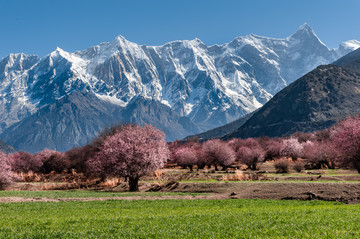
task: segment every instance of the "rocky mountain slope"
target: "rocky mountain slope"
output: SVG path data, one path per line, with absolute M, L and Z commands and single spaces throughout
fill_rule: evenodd
M 5 153 L 7 154 L 16 152 L 16 150 L 11 146 L 0 140 L 0 151 Z
M 168 134 L 169 141 L 229 123 L 262 106 L 277 92 L 302 75 L 320 64 L 327 64 L 360 46 L 360 42 L 354 41 L 343 42 L 337 49 L 328 49 L 318 38 L 314 31 L 305 23 L 292 35 L 284 39 L 275 39 L 251 35 L 236 38 L 232 42 L 221 45 L 207 46 L 198 39 L 171 42 L 160 46 L 141 46 L 131 42 L 120 36 L 111 42 L 98 45 L 82 51 L 70 53 L 58 48 L 43 58 L 21 54 L 12 54 L 0 60 L 0 138 L 20 149 L 32 151 L 47 147 L 65 150 L 88 141 L 100 129 L 105 125 L 124 120 L 135 122 L 152 122 Z M 150 110 L 155 104 L 157 109 Z
M 114 106 L 113 104 L 99 100 L 94 94 L 84 91 L 76 91 L 57 101 L 42 108 L 32 115 L 7 128 L 0 136 L 8 143 L 28 152 L 37 152 L 44 149 L 44 144 L 48 148 L 65 151 L 73 147 L 87 144 L 103 129 L 119 123 L 119 122 L 126 123 L 150 124 L 158 128 L 162 128 L 166 135 L 167 140 L 171 141 L 179 137 L 188 135 L 193 132 L 199 132 L 199 129 L 186 117 L 180 117 L 169 107 L 153 100 L 145 100 L 142 98 L 136 98 L 125 107 Z
M 250 119 L 258 110 L 256 110 L 232 122 L 222 126 L 194 135 L 190 135 L 188 136 L 183 140 L 187 140 L 192 139 L 196 136 L 199 140 L 204 141 L 212 139 L 225 137 L 227 135 L 232 133 L 236 130 L 238 129 Z
M 288 86 L 277 94 L 245 123 L 238 129 L 224 138 L 241 137 L 278 136 L 289 135 L 297 131 L 308 132 L 326 128 L 332 125 L 348 116 L 353 115 L 360 114 L 360 73 L 359 71 L 360 49 L 340 59 L 333 64 L 320 66 Z

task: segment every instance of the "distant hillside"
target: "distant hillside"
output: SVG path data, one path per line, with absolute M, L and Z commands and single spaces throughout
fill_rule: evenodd
M 360 50 L 356 50 L 340 59 L 333 64 L 318 67 L 288 86 L 277 94 L 257 112 L 243 125 L 233 132 L 225 136 L 226 139 L 234 137 L 238 137 L 245 138 L 250 137 L 269 136 L 273 137 L 278 136 L 289 135 L 297 131 L 308 132 L 326 128 L 332 125 L 342 119 L 350 115 L 360 114 Z
M 192 137 L 197 137 L 202 140 L 207 140 L 215 138 L 220 138 L 234 131 L 239 128 L 248 120 L 253 116 L 253 114 L 257 112 L 259 110 L 257 110 L 244 116 L 230 123 L 225 125 L 199 134 L 193 135 L 191 135 L 185 138 L 185 140 L 190 139 L 194 138 Z
M 335 65 L 341 66 L 350 70 L 360 73 L 360 49 L 359 49 L 352 52 L 341 58 L 333 63 Z
M 137 98 L 130 102 L 126 108 L 114 105 L 108 102 L 99 100 L 93 93 L 81 92 L 76 91 L 71 94 L 64 97 L 60 100 L 43 108 L 34 114 L 6 129 L 0 136 L 7 142 L 22 150 L 33 153 L 40 151 L 44 148 L 44 144 L 48 148 L 60 151 L 66 151 L 75 146 L 85 145 L 93 139 L 104 128 L 120 123 L 137 123 L 141 125 L 147 124 L 151 124 L 165 132 L 169 141 L 176 139 L 177 135 L 180 139 L 193 132 L 199 132 L 199 129 L 188 118 L 179 116 L 169 107 L 154 100 L 149 100 L 142 97 Z M 78 143 L 74 144 L 74 138 Z M 171 131 L 176 128 L 176 132 Z M 51 123 L 56 121 L 56 124 Z
M 13 153 L 17 151 L 11 146 L 0 140 L 0 151 L 1 151 L 7 154 L 9 153 Z
M 265 136 L 276 137 L 278 136 L 289 135 L 297 131 L 308 132 L 326 128 L 334 124 L 349 115 L 360 114 L 360 74 L 335 65 L 319 66 L 314 70 L 290 85 L 276 95 L 235 132 L 228 134 L 225 138 L 239 137 L 243 138 Z

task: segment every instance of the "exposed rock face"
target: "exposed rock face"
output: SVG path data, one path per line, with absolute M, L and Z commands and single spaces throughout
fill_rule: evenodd
M 44 149 L 44 144 L 48 148 L 64 151 L 68 150 L 75 146 L 80 146 L 90 142 L 103 129 L 119 123 L 126 123 L 151 124 L 163 130 L 167 135 L 167 140 L 174 140 L 178 137 L 184 137 L 193 132 L 199 132 L 199 130 L 188 118 L 178 116 L 171 108 L 156 101 L 154 101 L 137 98 L 126 107 L 115 106 L 108 102 L 101 101 L 92 93 L 76 91 L 68 95 L 57 101 L 42 108 L 34 114 L 11 126 L 5 130 L 1 136 L 5 141 L 29 152 L 37 152 Z
M 73 146 L 84 144 L 106 125 L 110 125 L 119 121 L 154 124 L 166 133 L 169 140 L 178 139 L 231 122 L 259 108 L 275 94 L 297 78 L 321 64 L 327 64 L 360 46 L 358 41 L 349 41 L 341 44 L 339 48 L 330 50 L 320 41 L 309 25 L 303 24 L 296 33 L 284 39 L 275 39 L 251 35 L 237 38 L 228 44 L 207 46 L 198 39 L 171 42 L 161 46 L 141 46 L 131 42 L 120 36 L 110 43 L 103 43 L 85 50 L 71 53 L 58 48 L 42 59 L 22 54 L 13 54 L 0 60 L 0 138 L 20 149 L 34 152 L 44 148 L 50 148 L 63 151 Z

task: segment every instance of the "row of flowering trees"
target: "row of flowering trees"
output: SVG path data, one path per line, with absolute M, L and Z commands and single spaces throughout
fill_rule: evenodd
M 246 164 L 250 170 L 256 170 L 259 162 L 270 160 L 279 160 L 282 158 L 291 158 L 294 162 L 301 157 L 307 169 L 318 169 L 322 167 L 333 169 L 337 166 L 342 167 L 355 168 L 360 172 L 360 116 L 355 117 L 350 117 L 327 129 L 311 133 L 296 133 L 289 137 L 279 138 L 271 138 L 267 137 L 242 139 L 235 138 L 226 142 L 218 139 L 210 140 L 202 143 L 197 140 L 190 140 L 183 144 L 179 141 L 170 143 L 171 157 L 173 162 L 181 166 L 190 168 L 191 171 L 195 165 L 199 169 L 206 167 L 214 166 L 216 171 L 220 165 L 224 169 L 233 164 Z
M 169 157 L 169 152 L 164 133 L 157 129 L 149 125 L 142 127 L 132 124 L 114 127 L 104 132 L 90 144 L 79 148 L 74 148 L 65 153 L 55 151 L 46 149 L 36 154 L 32 154 L 25 152 L 19 152 L 7 155 L 0 153 L 0 189 L 9 184 L 14 179 L 14 173 L 27 173 L 29 172 L 46 174 L 52 172 L 62 173 L 67 170 L 74 169 L 85 174 L 98 176 L 104 179 L 108 176 L 115 176 L 124 177 L 128 179 L 130 191 L 138 191 L 138 179 L 144 175 L 163 167 Z
M 220 167 L 224 169 L 235 164 L 246 164 L 251 171 L 256 169 L 259 162 L 270 160 L 277 160 L 283 157 L 290 158 L 295 161 L 299 158 L 304 158 L 307 168 L 335 168 L 335 166 L 356 168 L 360 174 L 360 116 L 345 119 L 329 129 L 312 133 L 297 133 L 287 138 L 257 138 L 239 139 L 235 138 L 225 142 L 218 139 L 210 140 L 202 143 L 197 140 L 191 140 L 186 142 L 176 141 L 166 145 L 164 133 L 151 126 L 126 125 L 114 127 L 105 131 L 89 145 L 72 149 L 65 153 L 46 149 L 36 154 L 22 152 L 6 155 L 0 152 L 0 189 L 9 184 L 14 178 L 13 174 L 30 172 L 46 174 L 52 172 L 61 173 L 66 170 L 74 169 L 81 173 L 96 175 L 103 179 L 107 176 L 118 176 L 128 178 L 130 191 L 138 191 L 138 182 L 140 177 L 162 167 L 168 162 L 176 163 L 184 168 L 188 167 L 191 171 L 195 167 L 199 169 L 213 166 L 217 171 Z

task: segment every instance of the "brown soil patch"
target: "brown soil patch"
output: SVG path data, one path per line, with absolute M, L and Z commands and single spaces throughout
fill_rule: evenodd
M 347 203 L 360 203 L 360 183 L 305 183 L 301 182 L 297 183 L 291 182 L 228 182 L 221 183 L 170 183 L 160 186 L 156 185 L 148 190 L 168 192 L 166 191 L 179 192 L 199 192 L 210 193 L 213 195 L 208 197 L 210 199 L 239 198 L 260 199 L 281 199 L 314 200 L 337 201 Z
M 206 195 L 198 195 L 194 196 L 190 195 L 158 196 L 133 196 L 121 197 L 67 198 L 51 199 L 53 198 L 35 198 L 7 197 L 0 197 L 0 203 L 7 202 L 36 202 L 49 201 L 56 202 L 67 201 L 124 200 L 145 200 L 184 199 L 235 199 L 239 198 L 260 199 L 277 199 L 290 200 L 294 199 L 301 200 L 316 200 L 335 201 L 347 203 L 360 203 L 360 184 L 358 183 L 305 183 L 301 182 L 297 183 L 291 182 L 226 182 L 204 183 L 186 183 L 171 182 L 162 184 L 140 183 L 140 191 L 175 192 L 206 193 Z M 112 189 L 112 191 L 128 191 L 126 183 Z

